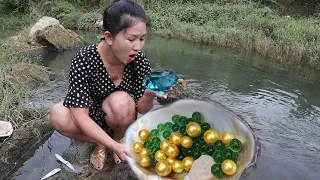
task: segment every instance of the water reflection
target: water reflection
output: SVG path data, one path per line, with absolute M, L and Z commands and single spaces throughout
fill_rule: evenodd
M 318 75 L 310 72 L 302 72 L 287 71 L 285 67 L 275 63 L 271 63 L 269 59 L 252 54 L 247 54 L 216 47 L 210 48 L 179 41 L 149 36 L 147 40 L 144 50 L 149 58 L 154 69 L 170 69 L 188 80 L 189 84 L 205 98 L 215 101 L 234 112 L 249 123 L 261 141 L 261 154 L 254 169 L 241 179 L 315 179 L 319 176 L 320 162 L 319 152 L 320 148 L 320 84 L 317 80 Z M 43 63 L 57 72 L 67 72 L 73 55 L 78 49 L 56 55 L 53 61 L 51 54 Z M 97 35 L 85 36 L 93 42 L 97 42 Z

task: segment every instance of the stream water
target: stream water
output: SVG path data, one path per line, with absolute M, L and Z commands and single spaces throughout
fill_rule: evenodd
M 171 69 L 188 81 L 192 88 L 201 93 L 206 99 L 217 102 L 240 116 L 249 123 L 260 140 L 261 146 L 261 153 L 254 169 L 241 179 L 282 179 L 294 180 L 315 179 L 320 179 L 320 83 L 314 79 L 305 77 L 315 77 L 309 72 L 300 73 L 288 71 L 280 65 L 273 63 L 268 59 L 256 55 L 215 47 L 208 47 L 186 42 L 151 36 L 147 38 L 144 50 L 149 58 L 153 67 L 159 69 Z M 69 147 L 70 141 L 55 132 L 46 143 L 38 149 L 34 156 L 15 172 L 14 179 L 39 179 L 46 174 L 43 169 L 51 170 L 55 166 L 49 158 L 56 153 L 61 153 Z M 54 71 L 68 73 L 70 61 L 77 49 L 62 53 L 48 56 L 44 58 L 43 63 Z M 65 90 L 63 85 L 54 84 L 54 87 L 47 91 L 44 100 L 50 104 L 61 101 L 64 96 Z M 96 36 L 86 34 L 86 40 L 91 43 L 98 41 Z

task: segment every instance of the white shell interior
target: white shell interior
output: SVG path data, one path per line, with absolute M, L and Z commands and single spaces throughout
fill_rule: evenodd
M 244 145 L 243 149 L 239 155 L 237 164 L 238 170 L 233 176 L 227 176 L 223 179 L 239 179 L 242 173 L 246 168 L 255 163 L 258 149 L 257 144 L 257 139 L 252 131 L 247 124 L 234 114 L 216 103 L 189 99 L 183 99 L 175 102 L 169 105 L 154 111 L 147 113 L 135 121 L 127 130 L 124 139 L 125 144 L 135 156 L 134 158 L 127 158 L 128 163 L 138 178 L 151 180 L 155 179 L 184 179 L 188 172 L 186 172 L 177 176 L 163 177 L 158 176 L 154 171 L 140 167 L 137 163 L 139 155 L 133 151 L 133 143 L 138 141 L 143 142 L 139 139 L 138 134 L 139 130 L 145 128 L 150 131 L 156 128 L 159 123 L 164 123 L 172 120 L 172 115 L 177 114 L 182 115 L 187 117 L 191 117 L 194 111 L 199 111 L 204 115 L 205 121 L 211 125 L 211 129 L 215 130 L 221 135 L 222 133 L 227 131 L 233 133 Z
M 5 135 L 0 135 L 0 137 L 7 137 L 12 135 L 13 131 L 13 127 L 11 122 L 5 121 L 0 121 L 0 124 L 7 124 L 5 125 L 9 126 L 9 130 L 8 133 L 4 134 Z

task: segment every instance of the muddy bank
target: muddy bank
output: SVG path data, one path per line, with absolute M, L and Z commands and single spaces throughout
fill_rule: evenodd
M 53 130 L 49 124 L 49 121 L 46 119 L 36 119 L 25 123 L 18 129 L 14 131 L 13 136 L 1 143 L 0 154 L 1 154 L 0 161 L 0 177 L 5 177 L 14 172 L 15 168 L 20 167 L 27 158 L 34 153 L 33 148 L 38 146 L 47 138 L 52 134 Z

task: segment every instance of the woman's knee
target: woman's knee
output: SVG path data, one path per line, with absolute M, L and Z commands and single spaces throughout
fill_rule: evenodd
M 57 130 L 63 130 L 63 128 L 68 126 L 68 122 L 71 120 L 72 122 L 70 112 L 68 108 L 64 106 L 63 105 L 62 103 L 58 103 L 54 105 L 53 105 L 50 111 L 50 122 L 51 126 Z
M 109 95 L 104 101 L 102 106 L 103 110 L 106 114 L 106 121 L 112 121 L 113 124 L 128 124 L 134 120 L 136 111 L 135 108 L 135 103 L 133 99 L 127 92 L 122 91 L 118 91 Z

